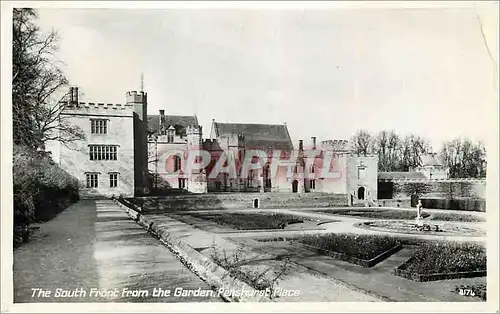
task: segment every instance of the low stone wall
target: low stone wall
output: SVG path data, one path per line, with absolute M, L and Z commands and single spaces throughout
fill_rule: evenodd
M 170 209 L 184 209 L 188 210 L 197 209 L 233 209 L 254 208 L 256 204 L 258 208 L 268 209 L 279 208 L 318 208 L 347 206 L 347 196 L 343 194 L 324 194 L 308 193 L 304 194 L 290 193 L 227 193 L 213 194 L 210 193 L 206 194 L 176 195 L 165 197 L 143 197 L 134 199 L 133 202 L 145 212 L 152 211 Z
M 219 289 L 251 292 L 256 290 L 254 288 L 236 278 L 230 276 L 227 270 L 219 266 L 209 258 L 200 253 L 180 239 L 171 234 L 167 228 L 158 225 L 154 219 L 143 215 L 135 210 L 125 205 L 128 203 L 115 199 L 115 202 L 125 210 L 132 219 L 145 228 L 162 242 L 187 266 L 195 273 L 205 281 L 215 290 Z M 224 299 L 229 302 L 273 302 L 266 296 L 261 296 L 257 293 L 253 294 L 239 296 L 235 295 L 228 296 L 221 294 Z

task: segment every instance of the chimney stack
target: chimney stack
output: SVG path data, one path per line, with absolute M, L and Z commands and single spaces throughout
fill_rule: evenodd
M 74 89 L 75 88 L 71 87 L 69 89 L 69 97 L 70 95 L 69 103 L 72 104 L 73 104 L 74 100 Z
M 299 140 L 299 151 L 303 151 L 303 140 Z
M 165 111 L 164 109 L 160 109 L 159 111 L 160 115 L 160 126 L 163 126 L 164 122 Z
M 312 149 L 315 150 L 316 148 L 316 137 L 311 137 L 312 141 Z
M 79 91 L 78 93 L 79 88 L 78 87 L 74 87 L 74 95 L 73 99 L 76 104 L 79 104 Z

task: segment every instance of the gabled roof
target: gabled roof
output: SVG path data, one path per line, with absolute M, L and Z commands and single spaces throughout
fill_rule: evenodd
M 235 135 L 243 135 L 244 137 L 245 147 L 251 149 L 261 149 L 263 150 L 268 149 L 293 150 L 293 145 L 286 125 L 264 124 L 229 123 L 212 122 L 217 137 L 234 134 Z
M 426 179 L 426 175 L 420 172 L 379 172 L 378 175 L 378 180 L 386 180 L 407 179 Z
M 172 125 L 175 129 L 177 134 L 185 134 L 185 130 L 187 126 L 198 126 L 198 121 L 196 116 L 183 116 L 169 115 L 165 115 L 165 126 L 167 129 Z M 160 125 L 160 115 L 148 115 L 148 131 L 151 133 L 158 133 Z

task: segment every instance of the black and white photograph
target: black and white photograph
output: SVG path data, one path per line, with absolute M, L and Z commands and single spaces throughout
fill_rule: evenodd
M 2 160 L 2 312 L 119 312 L 136 311 L 187 312 L 400 312 L 499 313 L 498 268 L 498 141 L 499 137 L 498 72 L 498 1 L 428 2 L 411 1 L 279 2 L 254 1 L 202 2 L 2 1 Z

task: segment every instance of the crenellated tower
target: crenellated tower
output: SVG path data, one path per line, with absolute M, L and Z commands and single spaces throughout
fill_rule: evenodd
M 126 105 L 133 106 L 134 134 L 134 163 L 135 181 L 134 183 L 136 195 L 141 195 L 148 194 L 150 190 L 148 178 L 148 151 L 147 136 L 148 132 L 147 119 L 147 94 L 143 91 L 138 92 L 136 91 L 130 91 L 126 93 Z
M 193 126 L 186 126 L 187 148 L 188 154 L 196 154 L 197 156 L 201 156 L 201 150 L 203 149 L 202 130 L 202 126 L 197 125 Z M 192 193 L 207 193 L 207 180 L 205 171 L 202 169 L 197 169 L 192 171 L 189 175 L 187 186 L 188 191 Z

